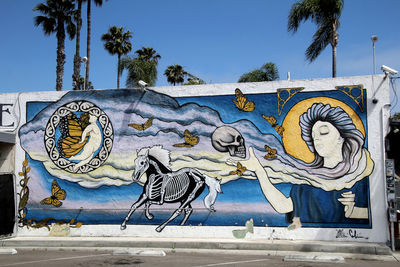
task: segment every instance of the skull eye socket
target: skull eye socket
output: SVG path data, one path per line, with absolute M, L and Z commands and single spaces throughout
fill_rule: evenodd
M 146 163 L 143 161 L 141 161 L 140 164 L 142 166 Z
M 237 136 L 236 138 L 236 142 L 239 142 L 240 143 L 242 139 L 241 136 Z

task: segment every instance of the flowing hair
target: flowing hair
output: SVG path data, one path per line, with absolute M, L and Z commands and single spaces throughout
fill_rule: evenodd
M 306 163 L 300 160 L 292 158 L 291 162 L 287 162 L 291 165 L 304 170 L 311 174 L 313 174 L 324 177 L 324 179 L 336 179 L 357 169 L 357 154 L 359 156 L 364 144 L 364 136 L 355 126 L 349 115 L 340 107 L 332 107 L 328 104 L 314 103 L 307 111 L 300 116 L 300 121 L 301 135 L 308 147 L 315 157 L 312 163 Z M 333 168 L 328 168 L 323 166 L 324 162 L 324 158 L 318 154 L 315 149 L 312 134 L 312 128 L 317 121 L 329 122 L 339 131 L 340 135 L 344 140 L 342 151 L 343 161 Z

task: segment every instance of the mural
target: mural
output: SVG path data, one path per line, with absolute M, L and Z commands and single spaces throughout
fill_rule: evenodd
M 333 88 L 329 91 L 304 92 L 302 88 L 277 89 L 276 93 L 247 94 L 238 88 L 232 88 L 232 95 L 184 97 L 175 98 L 149 90 L 116 90 L 69 92 L 55 102 L 30 102 L 26 103 L 27 121 L 19 130 L 20 143 L 30 161 L 29 195 L 25 197 L 24 220 L 51 218 L 58 220 L 71 218 L 84 224 L 118 224 L 122 230 L 135 225 L 155 225 L 156 232 L 161 232 L 168 225 L 202 225 L 225 226 L 249 225 L 254 226 L 288 227 L 293 230 L 302 227 L 371 228 L 369 177 L 375 167 L 368 150 L 367 135 L 366 93 L 362 85 Z M 235 234 L 241 237 L 252 231 L 248 230 Z

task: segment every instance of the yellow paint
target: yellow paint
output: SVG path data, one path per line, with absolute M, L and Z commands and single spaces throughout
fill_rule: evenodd
M 300 116 L 304 113 L 315 103 L 330 104 L 331 107 L 336 107 L 340 106 L 351 118 L 357 129 L 365 136 L 365 129 L 363 124 L 360 118 L 356 112 L 350 107 L 346 104 L 338 100 L 332 98 L 326 97 L 314 97 L 301 101 L 292 107 L 288 113 L 283 121 L 282 125 L 285 130 L 283 134 L 282 141 L 286 152 L 294 157 L 302 160 L 308 163 L 312 162 L 314 159 L 314 155 L 309 149 L 304 141 L 301 136 L 301 131 L 299 123 Z

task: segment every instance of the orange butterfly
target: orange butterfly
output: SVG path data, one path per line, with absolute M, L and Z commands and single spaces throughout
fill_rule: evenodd
M 248 101 L 247 103 L 247 99 L 243 94 L 239 88 L 236 88 L 235 90 L 236 100 L 233 100 L 236 106 L 239 110 L 247 112 L 252 111 L 255 109 L 255 103 L 251 101 Z
M 275 117 L 271 116 L 262 115 L 263 118 L 269 122 L 272 126 L 276 126 L 277 121 Z
M 175 147 L 192 147 L 198 144 L 199 140 L 199 138 L 200 137 L 192 135 L 187 129 L 184 132 L 184 143 L 176 144 L 172 145 Z
M 283 133 L 285 129 L 284 128 L 284 127 L 278 125 L 274 127 L 275 131 L 282 137 L 283 137 Z
M 242 176 L 244 172 L 245 172 L 247 168 L 244 166 L 239 162 L 237 164 L 237 170 L 233 171 L 230 172 L 229 175 L 233 175 L 237 174 L 238 176 Z
M 152 122 L 154 118 L 155 117 L 153 117 L 149 118 L 144 124 L 139 124 L 131 123 L 127 125 L 131 127 L 132 127 L 137 130 L 142 131 L 143 131 L 147 129 L 151 126 L 152 126 Z
M 273 149 L 267 145 L 265 145 L 265 148 L 268 153 L 269 154 L 267 154 L 263 157 L 266 159 L 272 159 L 276 158 L 277 150 L 275 149 Z
M 79 118 L 73 113 L 61 118 L 60 123 L 59 129 L 61 133 L 61 137 L 58 141 L 57 145 L 59 150 L 62 155 L 66 157 L 70 157 L 75 155 L 79 153 L 83 148 L 87 141 L 89 137 L 88 135 L 85 137 L 84 142 L 80 143 L 82 133 L 89 123 L 88 119 L 90 114 L 86 112 Z
M 262 117 L 270 123 L 273 128 L 274 126 L 275 131 L 282 137 L 283 137 L 283 133 L 285 129 L 282 126 L 278 125 L 277 126 L 277 121 L 275 117 L 271 116 L 262 115 Z
M 61 189 L 56 180 L 53 180 L 51 190 L 52 196 L 44 199 L 40 202 L 43 205 L 52 205 L 56 207 L 60 207 L 62 204 L 63 203 L 59 200 L 65 200 L 66 196 L 66 191 L 62 189 Z

